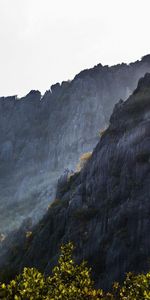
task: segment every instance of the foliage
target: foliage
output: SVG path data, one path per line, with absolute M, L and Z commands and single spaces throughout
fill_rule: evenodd
M 50 203 L 48 208 L 51 209 L 49 208 L 55 207 L 61 203 L 61 200 L 57 198 L 55 199 L 53 199 L 55 200 Z
M 74 217 L 75 218 L 81 221 L 85 221 L 84 222 L 89 220 L 96 216 L 96 215 L 98 212 L 98 210 L 94 207 L 82 207 L 84 208 L 79 208 L 75 210 L 73 215 Z
M 107 127 L 103 128 L 99 130 L 99 137 L 102 137 L 106 131 L 107 129 Z
M 3 242 L 5 240 L 6 236 L 5 234 L 1 233 L 0 234 L 0 242 Z
M 10 300 L 15 299 L 15 300 L 30 299 L 30 300 L 37 299 L 46 299 L 47 291 L 47 279 L 45 279 L 43 275 L 34 268 L 24 268 L 23 273 L 17 276 L 16 276 L 15 280 L 12 280 L 9 284 L 5 285 L 6 284 L 1 284 L 0 293 L 0 299 L 6 299 Z
M 83 153 L 80 158 L 79 161 L 78 165 L 77 163 L 77 169 L 76 167 L 77 171 L 77 172 L 81 172 L 79 171 L 86 165 L 87 161 L 91 158 L 92 154 L 92 152 L 85 152 L 87 153 Z
M 122 286 L 122 288 L 118 283 L 114 284 L 114 289 L 116 297 L 115 299 L 130 300 L 130 299 L 135 300 L 142 300 L 146 299 L 146 300 L 150 299 L 150 273 L 145 274 L 135 275 L 131 272 L 126 275 L 126 278 Z
M 97 291 L 93 289 L 93 282 L 90 277 L 90 269 L 87 267 L 85 262 L 83 262 L 79 265 L 75 264 L 74 260 L 72 259 L 72 255 L 73 247 L 72 243 L 68 243 L 67 245 L 63 245 L 61 248 L 61 254 L 58 262 L 58 266 L 56 266 L 53 270 L 53 275 L 48 279 L 49 283 L 49 293 L 50 299 L 56 299 L 73 300 L 78 299 L 76 300 L 92 299 L 96 299 L 97 296 L 102 294 L 102 291 L 100 290 Z M 95 298 L 90 298 L 93 296 Z
M 53 269 L 52 275 L 48 277 L 44 277 L 41 273 L 34 268 L 24 268 L 23 272 L 8 284 L 4 284 L 4 283 L 0 285 L 0 299 L 11 300 L 28 300 L 26 299 L 34 300 L 32 299 L 38 300 L 42 299 L 49 300 L 119 300 L 146 300 L 150 299 L 150 273 L 138 275 L 135 275 L 131 273 L 128 273 L 124 282 L 121 287 L 118 283 L 114 283 L 113 288 L 111 293 L 106 293 L 101 290 L 95 290 L 93 280 L 92 282 L 90 274 L 91 270 L 87 266 L 85 262 L 83 262 L 79 265 L 75 263 L 72 257 L 73 248 L 74 248 L 72 243 L 65 244 L 67 245 L 62 245 L 61 249 L 61 253 L 58 261 L 58 265 Z
M 32 231 L 27 231 L 26 233 L 26 237 L 27 239 L 32 237 Z
M 63 200 L 58 198 L 56 199 L 51 203 L 49 204 L 48 209 L 49 210 L 51 208 L 55 208 L 60 206 L 63 207 L 67 207 L 68 203 L 68 200 L 67 199 Z

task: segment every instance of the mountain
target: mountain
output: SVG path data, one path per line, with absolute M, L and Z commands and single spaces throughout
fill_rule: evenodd
M 1 130 L 0 139 L 0 188 L 1 192 L 0 201 L 0 224 L 1 232 L 5 233 L 19 227 L 26 218 L 31 218 L 34 223 L 43 215 L 47 208 L 48 203 L 54 199 L 57 181 L 58 177 L 62 174 L 67 167 L 70 170 L 75 169 L 79 158 L 82 153 L 93 150 L 99 139 L 99 131 L 107 126 L 109 122 L 109 118 L 115 104 L 121 97 L 124 101 L 135 88 L 140 77 L 150 70 L 150 54 L 138 61 L 128 65 L 122 64 L 110 67 L 106 66 L 98 65 L 91 69 L 83 71 L 79 74 L 71 81 L 54 84 L 42 97 L 39 91 L 32 91 L 27 95 L 19 100 L 16 96 L 0 98 L 0 126 Z
M 150 266 L 149 262 L 150 244 L 149 231 L 150 233 L 150 177 L 150 74 L 146 74 L 139 82 L 137 87 L 133 93 L 125 102 L 120 101 L 116 104 L 110 119 L 109 125 L 103 134 L 90 157 L 81 171 L 61 179 L 58 184 L 56 199 L 40 222 L 34 227 L 32 233 L 30 232 L 31 228 L 27 227 L 16 232 L 3 242 L 4 247 L 8 249 L 7 256 L 7 264 L 1 268 L 1 276 L 5 275 L 6 269 L 9 274 L 13 275 L 21 270 L 25 266 L 34 266 L 47 273 L 57 261 L 60 244 L 65 243 L 70 240 L 74 242 L 76 249 L 75 256 L 77 261 L 84 259 L 93 267 L 93 275 L 98 286 L 105 288 L 109 288 L 114 280 L 122 280 L 125 273 L 129 271 L 142 272 L 148 271 Z

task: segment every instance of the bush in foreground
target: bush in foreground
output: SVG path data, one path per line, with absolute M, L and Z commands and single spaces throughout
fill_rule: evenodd
M 24 268 L 23 272 L 19 275 L 7 285 L 3 283 L 0 286 L 0 299 L 17 300 L 28 300 L 26 299 L 35 300 L 45 299 L 48 300 L 60 300 L 58 299 L 67 300 L 117 300 L 135 300 L 150 299 L 150 273 L 135 276 L 131 273 L 127 274 L 126 279 L 121 287 L 118 283 L 114 283 L 113 288 L 111 293 L 106 293 L 99 289 L 99 290 L 94 289 L 94 284 L 91 278 L 90 274 L 91 270 L 87 266 L 85 262 L 83 262 L 79 265 L 75 264 L 75 263 L 72 257 L 73 247 L 73 243 L 69 243 L 61 247 L 61 253 L 59 259 L 58 264 L 53 270 L 52 275 L 48 277 L 44 277 L 41 273 L 34 268 Z

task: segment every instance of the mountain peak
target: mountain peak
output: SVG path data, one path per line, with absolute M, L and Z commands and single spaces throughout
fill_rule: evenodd
M 143 56 L 141 60 L 144 62 L 150 62 L 150 54 Z
M 146 90 L 144 89 L 150 88 L 150 73 L 146 73 L 144 77 L 143 77 L 139 80 L 138 85 L 135 91 L 134 90 L 134 94 L 136 94 L 140 92 Z
M 41 94 L 39 90 L 32 90 L 24 97 L 31 97 L 32 95 L 32 97 L 36 96 L 40 96 L 41 98 Z

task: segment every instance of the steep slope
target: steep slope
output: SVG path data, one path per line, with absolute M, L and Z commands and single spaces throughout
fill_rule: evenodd
M 35 266 L 46 272 L 50 270 L 57 260 L 59 245 L 69 240 L 74 241 L 76 248 L 76 260 L 86 259 L 92 267 L 94 271 L 94 276 L 97 283 L 100 287 L 108 288 L 114 280 L 121 280 L 125 272 L 129 271 L 142 272 L 149 270 L 150 266 L 149 262 L 150 244 L 149 232 L 150 230 L 150 177 L 150 74 L 146 74 L 139 82 L 137 88 L 126 102 L 120 101 L 115 107 L 111 117 L 109 126 L 101 138 L 88 162 L 81 172 L 65 179 L 59 181 L 57 192 L 57 200 L 53 203 L 44 217 L 34 229 L 32 234 L 28 239 L 23 232 L 14 234 L 12 238 L 4 241 L 3 245 L 8 248 L 8 253 L 7 266 L 1 267 L 1 271 L 6 270 L 8 265 L 9 276 L 20 270 L 24 266 Z M 13 241 L 13 247 L 10 246 Z M 20 243 L 20 235 L 22 240 Z
M 135 88 L 139 79 L 145 72 L 150 71 L 150 56 L 146 56 L 141 60 L 129 65 L 123 64 L 110 67 L 99 65 L 90 70 L 86 70 L 77 75 L 71 82 L 64 82 L 60 84 L 53 85 L 49 92 L 48 90 L 42 98 L 39 91 L 31 91 L 28 95 L 21 99 L 15 97 L 0 98 L 0 125 L 1 129 L 0 142 L 0 188 L 1 192 L 0 199 L 0 224 L 1 232 L 6 232 L 19 226 L 26 217 L 32 217 L 34 222 L 44 213 L 48 204 L 54 197 L 57 179 L 63 172 L 66 166 L 70 169 L 74 169 L 81 153 L 92 150 L 99 138 L 98 133 L 101 128 L 104 128 L 107 124 L 114 105 L 120 98 L 125 99 Z

